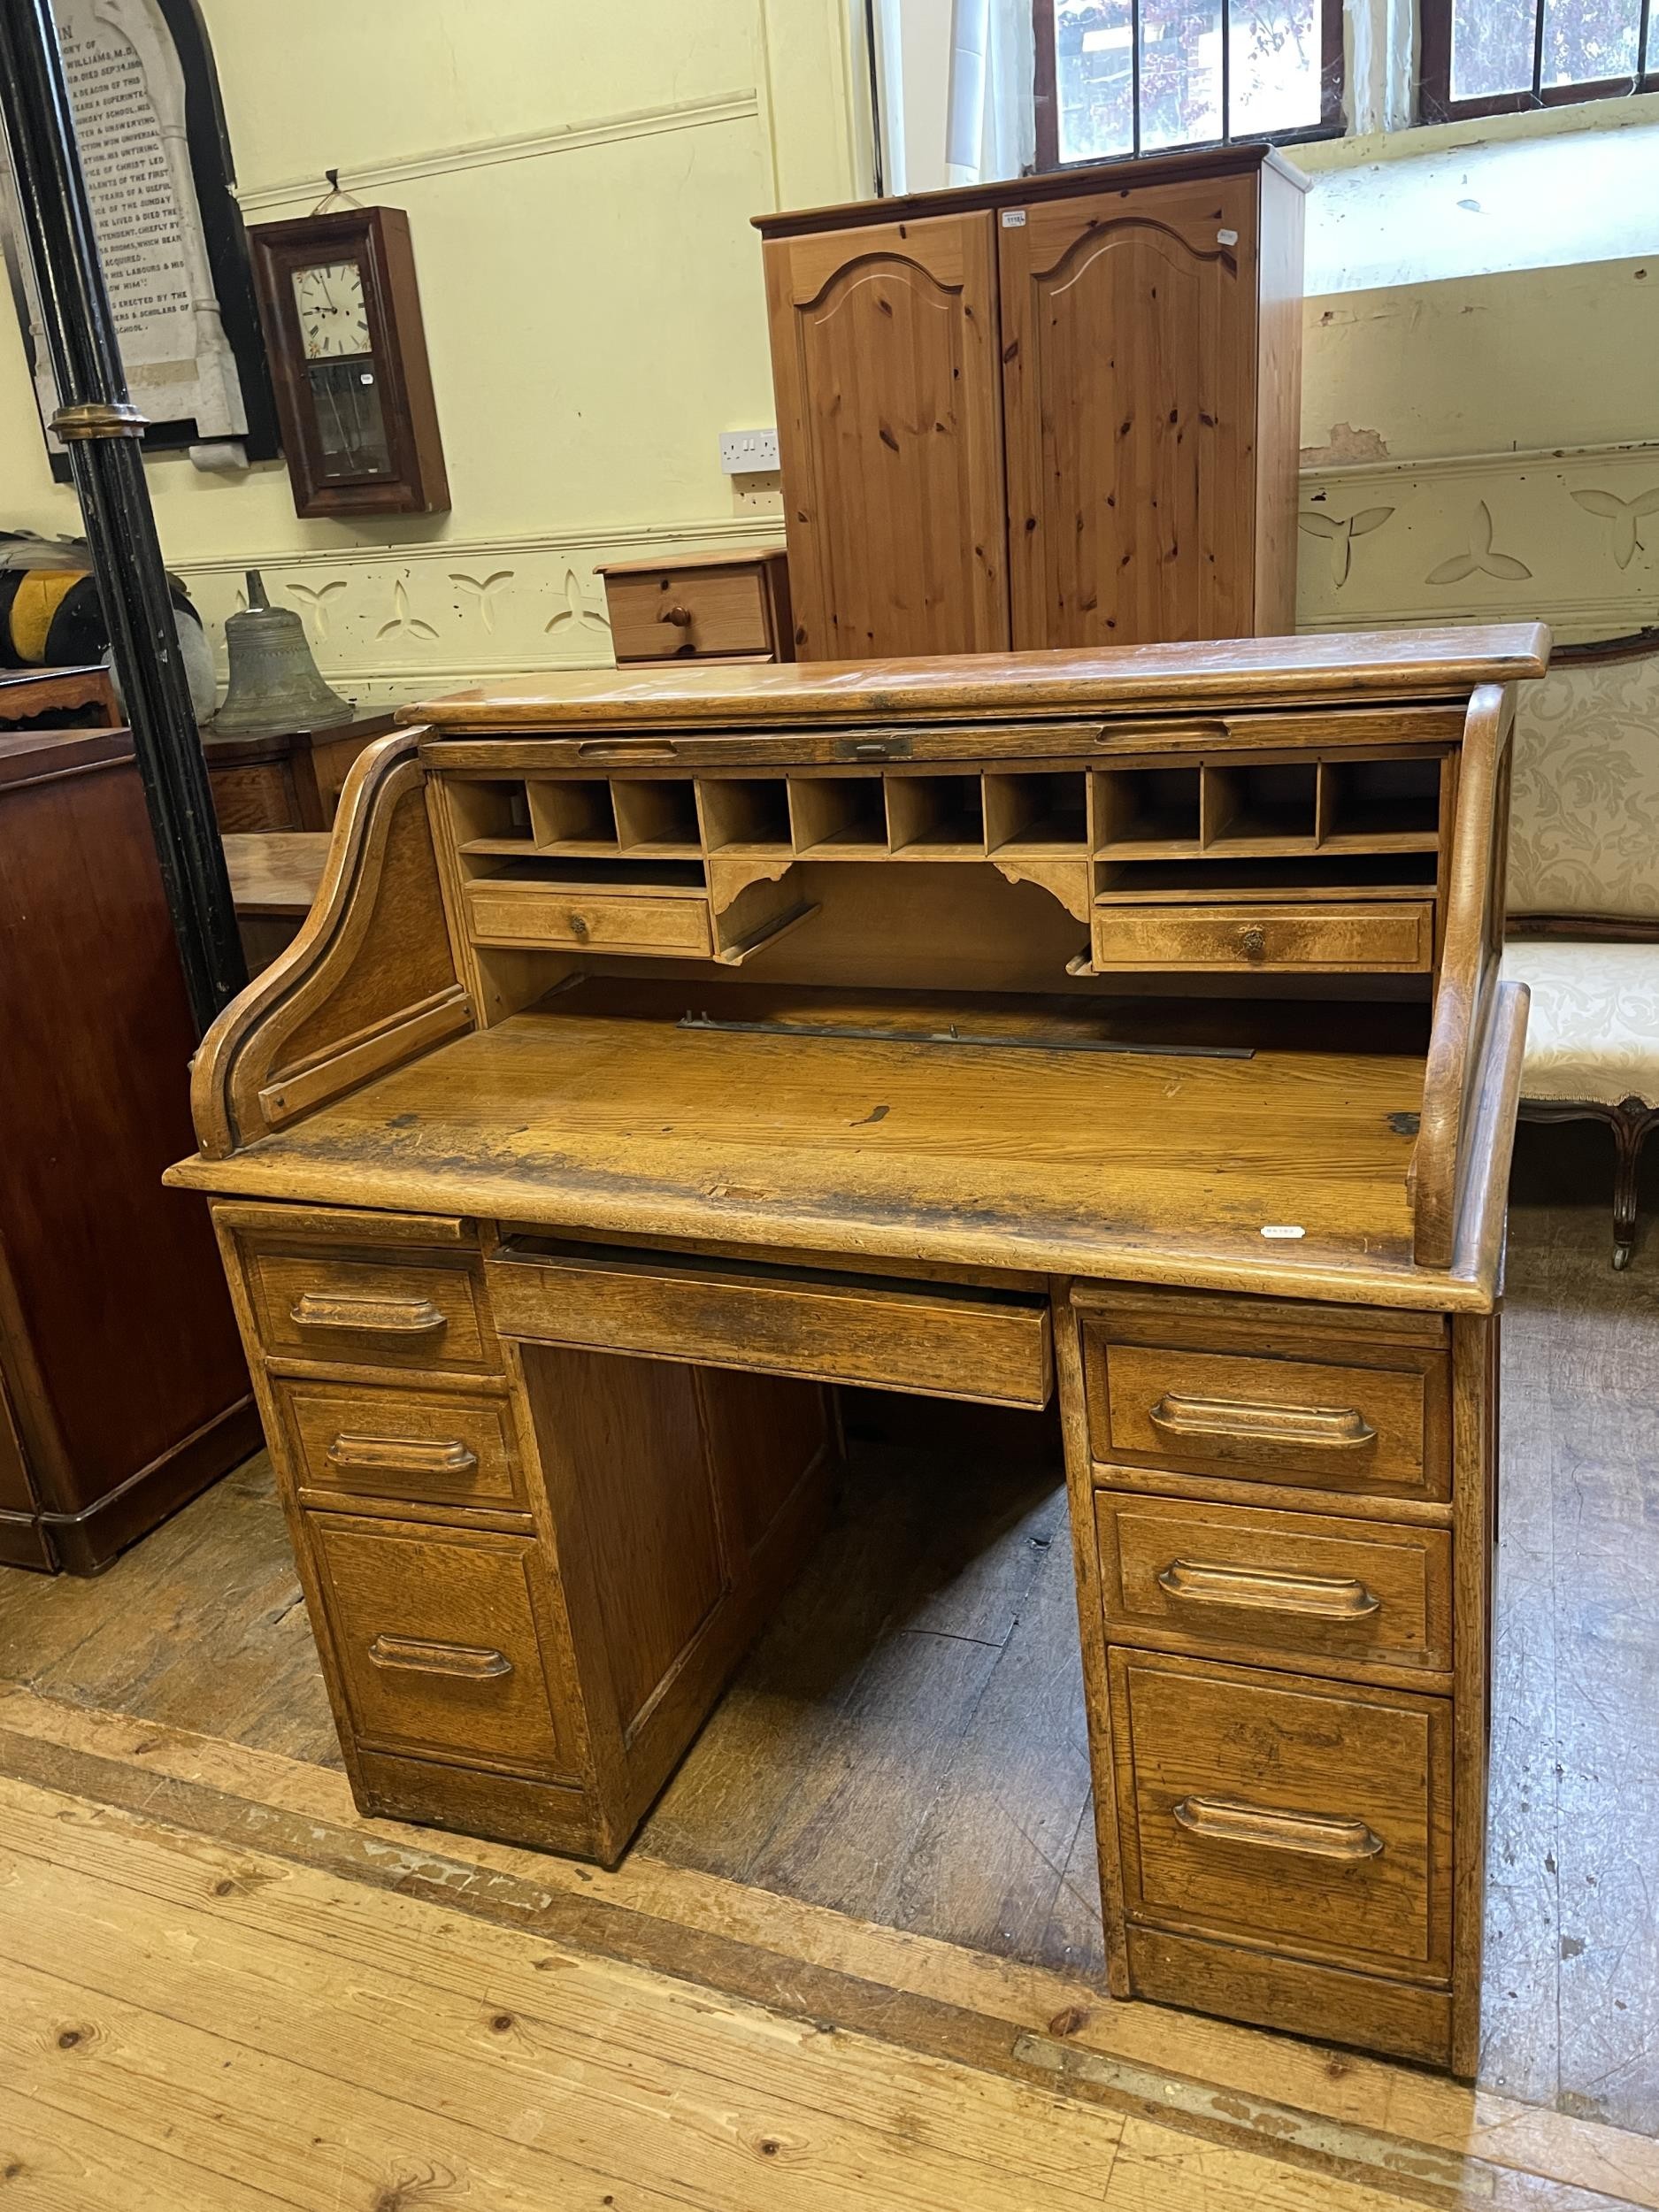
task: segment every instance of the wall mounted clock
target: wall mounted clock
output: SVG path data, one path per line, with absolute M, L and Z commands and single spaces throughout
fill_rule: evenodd
M 250 228 L 254 270 L 297 514 L 318 517 L 445 511 L 450 503 L 420 311 L 408 218 L 400 209 L 355 208 Z

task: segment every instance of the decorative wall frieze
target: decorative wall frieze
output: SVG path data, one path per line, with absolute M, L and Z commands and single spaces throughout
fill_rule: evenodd
M 1626 445 L 1486 454 L 1411 462 L 1367 462 L 1302 472 L 1300 503 L 1299 627 L 1314 630 L 1535 618 L 1549 622 L 1563 639 L 1624 634 L 1654 620 L 1659 611 L 1659 442 Z
M 339 170 L 340 188 L 359 197 L 369 197 L 388 187 L 459 171 L 545 157 L 608 143 L 675 131 L 755 121 L 761 112 L 758 89 L 748 87 L 697 99 L 639 109 L 539 132 L 484 138 L 413 156 Z M 262 185 L 237 193 L 244 217 L 264 216 L 272 211 L 316 202 L 319 182 L 314 175 Z
M 300 612 L 316 663 L 334 687 L 365 705 L 399 703 L 474 682 L 555 670 L 611 665 L 613 659 L 600 563 L 610 559 L 780 543 L 781 522 L 772 518 L 736 517 L 673 525 L 471 541 L 455 538 L 400 548 L 355 546 L 293 554 L 250 552 L 244 559 L 172 563 L 208 626 L 224 680 L 224 622 L 244 603 L 244 571 L 257 567 L 272 603 Z

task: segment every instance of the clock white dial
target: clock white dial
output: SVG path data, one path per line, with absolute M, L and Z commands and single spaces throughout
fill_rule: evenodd
M 370 354 L 372 344 L 360 268 L 355 262 L 340 262 L 296 270 L 291 280 L 305 357 L 310 360 L 353 357 Z

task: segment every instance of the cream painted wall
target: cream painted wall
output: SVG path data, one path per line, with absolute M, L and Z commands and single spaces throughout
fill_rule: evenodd
M 308 212 L 334 166 L 357 197 L 408 209 L 454 503 L 449 515 L 353 526 L 297 519 L 281 463 L 239 477 L 202 474 L 182 457 L 157 457 L 148 468 L 165 553 L 211 622 L 234 610 L 242 568 L 257 564 L 280 596 L 305 611 L 319 662 L 338 687 L 364 699 L 415 696 L 470 675 L 609 658 L 595 560 L 654 549 L 775 537 L 777 495 L 740 492 L 718 468 L 718 434 L 773 419 L 757 238 L 749 218 L 770 207 L 845 199 L 869 189 L 847 0 L 641 0 L 595 10 L 561 0 L 283 0 L 280 8 L 205 0 L 245 209 L 251 221 Z M 0 520 L 55 533 L 79 528 L 73 495 L 51 482 L 16 328 L 0 318 Z
M 364 527 L 297 521 L 280 463 L 238 479 L 200 475 L 181 457 L 157 457 L 150 471 L 165 550 L 213 624 L 233 610 L 246 565 L 308 618 L 319 661 L 338 687 L 366 701 L 418 696 L 471 677 L 604 661 L 609 646 L 595 563 L 637 552 L 777 537 L 776 492 L 738 490 L 718 469 L 717 434 L 773 419 L 754 211 L 837 201 L 869 189 L 856 0 L 630 0 L 626 7 L 580 10 L 566 0 L 284 0 L 280 9 L 206 0 L 245 203 L 252 220 L 307 211 L 333 165 L 357 196 L 411 211 L 454 499 L 450 515 Z M 1659 434 L 1650 364 L 1659 357 L 1659 265 L 1630 259 L 1324 294 L 1307 304 L 1301 620 L 1316 628 L 1541 613 L 1568 635 L 1632 629 L 1654 618 L 1659 588 L 1659 518 L 1637 511 L 1659 485 Z M 76 527 L 73 497 L 50 482 L 16 332 L 0 317 L 0 518 L 51 531 Z M 921 58 L 906 51 L 905 95 L 922 99 Z

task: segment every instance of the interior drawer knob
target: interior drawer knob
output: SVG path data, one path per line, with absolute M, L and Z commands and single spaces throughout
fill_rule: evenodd
M 1238 941 L 1241 955 L 1246 960 L 1259 961 L 1266 955 L 1266 938 L 1264 930 L 1259 925 L 1251 925 L 1240 930 Z
M 1191 1796 L 1176 1802 L 1171 1816 L 1185 1832 L 1203 1839 L 1250 1846 L 1353 1863 L 1376 1856 L 1385 1849 L 1383 1839 L 1363 1820 L 1311 1816 Z
M 680 628 L 688 629 L 693 626 L 694 617 L 692 611 L 677 603 L 661 610 L 657 618 L 659 621 Z

